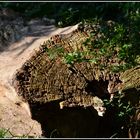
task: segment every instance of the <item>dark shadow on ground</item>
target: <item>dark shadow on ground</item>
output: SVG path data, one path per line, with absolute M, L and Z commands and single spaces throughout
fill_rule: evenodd
M 84 107 L 72 107 L 68 108 L 60 109 L 58 101 L 52 101 L 54 102 L 47 103 L 44 105 L 32 105 L 31 110 L 32 108 L 32 118 L 36 120 L 41 123 L 42 128 L 44 136 L 48 138 L 52 137 L 63 138 L 88 138 L 97 137 L 98 128 L 99 120 L 100 117 L 98 115 L 96 110 L 92 107 L 82 108 Z

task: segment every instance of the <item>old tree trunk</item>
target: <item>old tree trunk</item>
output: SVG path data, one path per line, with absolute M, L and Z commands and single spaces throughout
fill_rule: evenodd
M 48 137 L 111 137 L 120 126 L 114 125 L 115 122 L 113 113 L 109 113 L 109 110 L 105 110 L 103 99 L 110 99 L 116 92 L 120 91 L 129 93 L 125 90 L 128 84 L 128 91 L 135 88 L 131 94 L 137 94 L 139 97 L 139 85 L 140 87 L 139 79 L 140 71 L 139 67 L 133 70 L 137 73 L 136 77 L 130 74 L 130 77 L 126 78 L 125 73 L 123 76 L 119 76 L 123 73 L 113 73 L 106 68 L 102 70 L 99 65 L 95 63 L 91 63 L 84 61 L 80 61 L 70 64 L 65 64 L 63 56 L 68 55 L 73 52 L 83 52 L 88 49 L 83 43 L 90 35 L 90 31 L 77 29 L 77 30 L 67 35 L 58 35 L 54 36 L 49 40 L 44 43 L 40 48 L 23 66 L 16 74 L 13 83 L 16 89 L 19 94 L 25 101 L 29 102 L 31 109 L 33 119 L 34 118 L 40 122 L 44 131 L 44 135 Z M 136 84 L 129 83 L 130 79 L 134 79 L 132 78 L 136 78 L 133 82 L 137 81 Z M 114 63 L 103 58 L 101 59 L 105 63 Z M 133 104 L 135 107 L 136 103 L 138 107 L 138 102 Z M 125 133 L 124 138 L 128 134 L 124 132 Z M 125 93 L 124 95 L 128 97 Z M 136 99 L 139 101 L 139 98 Z

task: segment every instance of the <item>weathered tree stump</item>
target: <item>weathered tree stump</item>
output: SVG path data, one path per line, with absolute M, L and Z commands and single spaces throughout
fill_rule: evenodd
M 100 70 L 96 64 L 87 62 L 78 62 L 73 64 L 73 66 L 70 66 L 63 62 L 61 54 L 55 54 L 58 56 L 54 59 L 50 59 L 47 50 L 49 48 L 58 48 L 62 47 L 66 53 L 72 52 L 76 50 L 83 51 L 87 48 L 82 43 L 89 37 L 89 32 L 86 32 L 77 30 L 65 36 L 54 36 L 49 40 L 47 41 L 41 46 L 39 51 L 26 62 L 20 70 L 16 73 L 16 77 L 14 83 L 19 95 L 23 97 L 27 101 L 31 103 L 44 103 L 57 100 L 63 101 L 68 100 L 72 100 L 69 102 L 79 105 L 89 106 L 94 103 L 92 103 L 92 98 L 95 96 L 99 97 L 100 99 L 109 98 L 110 95 L 108 91 L 109 82 L 115 77 L 117 82 L 118 74 L 112 74 L 106 70 Z M 49 55 L 54 55 L 53 53 Z
M 23 97 L 23 100 L 28 101 L 31 106 L 37 104 L 41 105 L 55 102 L 59 103 L 59 111 L 64 108 L 75 107 L 83 107 L 85 108 L 92 107 L 96 110 L 96 114 L 94 111 L 94 116 L 96 119 L 98 111 L 98 115 L 103 116 L 105 110 L 104 106 L 103 99 L 110 99 L 111 95 L 119 91 L 124 91 L 120 88 L 123 87 L 123 79 L 120 78 L 121 73 L 113 73 L 107 69 L 102 69 L 98 64 L 94 63 L 85 62 L 85 61 L 76 62 L 70 65 L 65 63 L 63 58 L 65 54 L 71 53 L 76 51 L 83 52 L 87 49 L 83 42 L 90 36 L 90 32 L 95 31 L 91 28 L 87 30 L 82 29 L 78 29 L 71 33 L 66 35 L 58 35 L 54 36 L 49 40 L 45 42 L 41 47 L 40 45 L 40 50 L 35 53 L 23 66 L 15 75 L 13 83 L 19 95 L 19 96 Z M 113 61 L 103 59 L 102 61 L 106 63 L 113 63 Z M 89 55 L 86 59 L 90 59 Z

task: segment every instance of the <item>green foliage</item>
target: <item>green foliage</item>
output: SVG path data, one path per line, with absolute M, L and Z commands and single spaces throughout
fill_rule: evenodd
M 0 129 L 0 138 L 6 138 L 7 132 L 8 134 L 8 130 L 4 129 Z
M 82 26 L 91 26 L 91 30 L 90 35 L 81 45 L 84 45 L 85 47 L 84 51 L 76 51 L 67 53 L 63 50 L 63 46 L 56 46 L 52 48 L 47 50 L 48 56 L 49 54 L 50 59 L 53 59 L 59 56 L 61 56 L 63 60 L 66 64 L 72 64 L 76 62 L 89 62 L 93 63 L 97 65 L 102 69 L 108 69 L 108 70 L 116 73 L 117 72 L 124 71 L 135 66 L 139 64 L 137 60 L 140 56 L 139 37 L 137 37 L 137 33 L 135 32 L 134 32 L 130 34 L 129 25 L 126 26 L 126 25 L 112 21 L 105 21 L 97 19 L 92 20 L 84 20 L 82 24 L 84 25 Z M 136 26 L 134 21 L 134 25 L 132 26 Z
M 29 136 L 29 134 L 31 131 L 33 127 L 32 127 L 30 131 L 26 134 L 20 135 L 22 136 L 17 136 L 13 134 L 12 133 L 10 130 L 10 128 L 6 129 L 2 128 L 0 128 L 0 138 L 36 138 L 33 136 Z
M 130 27 L 123 24 L 112 22 L 114 21 L 103 22 L 105 21 L 99 21 L 100 27 L 93 32 L 95 33 L 91 33 L 91 35 L 84 43 L 84 45 L 88 47 L 90 49 L 89 53 L 92 54 L 92 57 L 98 59 L 99 65 L 102 65 L 106 62 L 102 61 L 102 60 L 104 56 L 104 60 L 115 60 L 115 62 L 107 63 L 106 67 L 107 66 L 111 68 L 109 69 L 114 72 L 116 72 L 123 71 L 132 67 L 138 64 L 136 60 L 140 55 L 139 48 L 140 50 L 139 43 L 139 37 L 137 39 L 136 34 L 136 32 L 133 33 L 134 37 L 135 35 L 135 40 L 132 36 L 132 34 L 130 34 L 128 28 L 130 28 Z M 132 26 L 136 26 L 135 24 Z
M 70 9 L 63 11 L 64 12 L 60 13 L 60 17 L 58 17 L 62 20 L 58 21 L 58 25 L 59 27 L 63 27 L 64 25 L 67 26 L 72 24 L 76 24 L 77 22 L 77 20 L 74 21 L 74 19 L 77 19 L 75 17 L 77 16 L 75 16 L 78 12 L 78 10 L 74 10 L 73 8 L 68 8 Z
M 111 106 L 111 107 L 115 107 L 117 111 L 116 114 L 119 120 L 123 120 L 129 116 L 131 116 L 133 113 L 134 109 L 130 103 L 129 102 L 125 102 L 124 100 L 124 96 L 123 93 L 119 92 L 115 94 L 113 98 L 113 100 L 109 101 L 111 100 L 104 100 L 104 102 L 107 108 Z
M 105 106 L 107 110 L 115 110 L 113 115 L 114 119 L 113 123 L 117 123 L 115 125 L 117 129 L 116 128 L 114 132 L 115 134 L 110 137 L 122 137 L 123 134 L 121 133 L 125 133 L 129 128 L 132 128 L 133 123 L 130 119 L 133 114 L 134 116 L 135 109 L 130 103 L 125 100 L 123 93 L 119 92 L 115 94 L 112 100 L 108 100 L 106 98 L 104 101 Z
M 59 56 L 61 56 L 64 52 L 64 48 L 61 46 L 55 46 L 52 48 L 46 48 L 46 51 L 50 59 L 52 60 Z
M 13 2 L 2 2 L 4 3 L 0 3 L 0 8 L 9 8 L 13 9 L 18 12 L 23 13 L 21 14 L 28 18 L 37 17 L 47 16 L 47 17 L 56 19 L 56 20 L 58 24 L 57 25 L 62 27 L 75 24 L 85 19 L 98 18 L 105 20 L 112 20 L 121 23 L 129 24 L 129 19 L 137 20 L 139 17 L 140 3 L 134 2 L 128 3 L 130 2 L 122 3 L 116 2 L 118 3 L 112 2 L 114 3 L 106 2 L 95 2 L 97 3 L 91 2 L 84 2 L 80 3 L 72 2 L 66 2 L 68 3 L 63 2 L 57 3 L 59 2 L 33 2 L 35 3 L 29 2 L 22 2 L 24 3 L 17 2 L 11 3 Z
M 64 62 L 67 64 L 73 64 L 75 62 L 80 62 L 84 61 L 84 56 L 82 52 L 73 52 L 71 53 L 65 53 L 64 56 Z

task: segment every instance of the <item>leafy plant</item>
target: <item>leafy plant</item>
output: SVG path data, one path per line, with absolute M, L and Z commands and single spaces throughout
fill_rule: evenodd
M 124 99 L 124 97 L 123 93 L 119 92 L 115 94 L 113 98 L 114 99 L 110 101 L 110 100 L 105 99 L 104 102 L 106 106 L 106 107 L 110 107 L 111 106 L 116 108 L 116 110 L 118 110 L 116 114 L 121 121 L 123 117 L 123 119 L 126 117 L 132 115 L 133 111 L 134 108 L 130 104 L 129 102 L 126 102 L 122 99 Z
M 9 130 L 8 130 L 1 128 L 0 131 L 0 138 L 6 138 L 7 134 Z
M 115 128 L 114 134 L 115 132 L 115 134 L 110 137 L 121 137 L 123 135 L 122 132 L 125 133 L 130 128 L 131 128 L 133 122 L 132 122 L 130 118 L 134 114 L 135 110 L 135 109 L 130 103 L 125 100 L 124 99 L 124 94 L 120 92 L 117 92 L 114 96 L 112 100 L 108 100 L 106 99 L 104 100 L 105 106 L 107 109 L 111 110 L 115 110 L 113 115 L 114 119 L 113 123 L 116 123 Z
M 36 138 L 33 136 L 29 136 L 30 133 L 33 128 L 33 125 L 27 134 L 23 134 L 22 136 L 18 136 L 13 134 L 12 133 L 10 130 L 10 128 L 6 129 L 2 128 L 0 128 L 0 138 Z
M 125 134 L 128 135 L 125 133 L 129 131 L 127 130 L 133 127 L 132 126 L 134 122 L 131 121 L 131 117 L 135 114 L 135 109 L 129 102 L 125 100 L 124 94 L 120 92 L 116 92 L 112 100 L 109 100 L 105 99 L 104 102 L 105 106 L 107 110 L 111 110 L 113 112 L 113 116 L 112 116 L 114 125 L 114 129 L 113 133 L 115 133 L 110 137 L 116 137 L 116 138 L 124 136 L 126 137 Z
M 65 53 L 63 58 L 65 63 L 68 64 L 73 64 L 75 62 L 80 62 L 84 61 L 84 56 L 82 52 L 73 52 L 71 53 Z
M 97 3 L 89 2 L 76 3 L 70 2 L 66 2 L 68 3 L 62 2 L 61 3 L 55 2 L 47 2 L 43 3 L 33 2 L 35 3 L 30 2 L 26 2 L 22 3 L 18 2 L 13 3 L 11 2 L 6 2 L 4 3 L 0 3 L 0 8 L 8 8 L 13 9 L 18 12 L 25 16 L 27 18 L 31 18 L 47 16 L 49 18 L 53 18 L 56 20 L 57 26 L 61 26 L 62 27 L 76 24 L 85 19 L 91 19 L 96 18 L 106 20 L 112 20 L 117 22 L 122 23 L 125 25 L 133 23 L 130 21 L 134 21 L 137 22 L 139 18 L 140 14 L 139 15 L 140 7 L 140 3 L 134 2 L 118 3 L 120 2 L 115 3 L 114 1 L 113 3 L 107 2 L 95 2 Z
M 62 46 L 55 46 L 52 48 L 46 48 L 46 51 L 50 59 L 52 60 L 59 56 L 61 56 L 64 52 L 64 50 Z
M 128 26 L 124 26 L 123 24 L 117 23 L 113 21 L 105 21 L 96 19 L 92 20 L 84 20 L 82 24 L 84 25 L 82 26 L 91 26 L 90 36 L 85 40 L 81 46 L 84 45 L 86 50 L 82 51 L 77 51 L 66 53 L 65 52 L 63 48 L 63 46 L 55 46 L 51 49 L 47 49 L 47 52 L 51 60 L 59 56 L 63 59 L 65 63 L 70 64 L 72 64 L 76 62 L 89 62 L 93 63 L 97 65 L 102 69 L 108 69 L 108 70 L 116 73 L 117 72 L 124 71 L 137 65 L 137 58 L 140 57 L 139 51 L 138 44 L 138 39 L 134 41 L 134 37 L 132 37 L 132 35 L 128 36 L 129 34 Z

